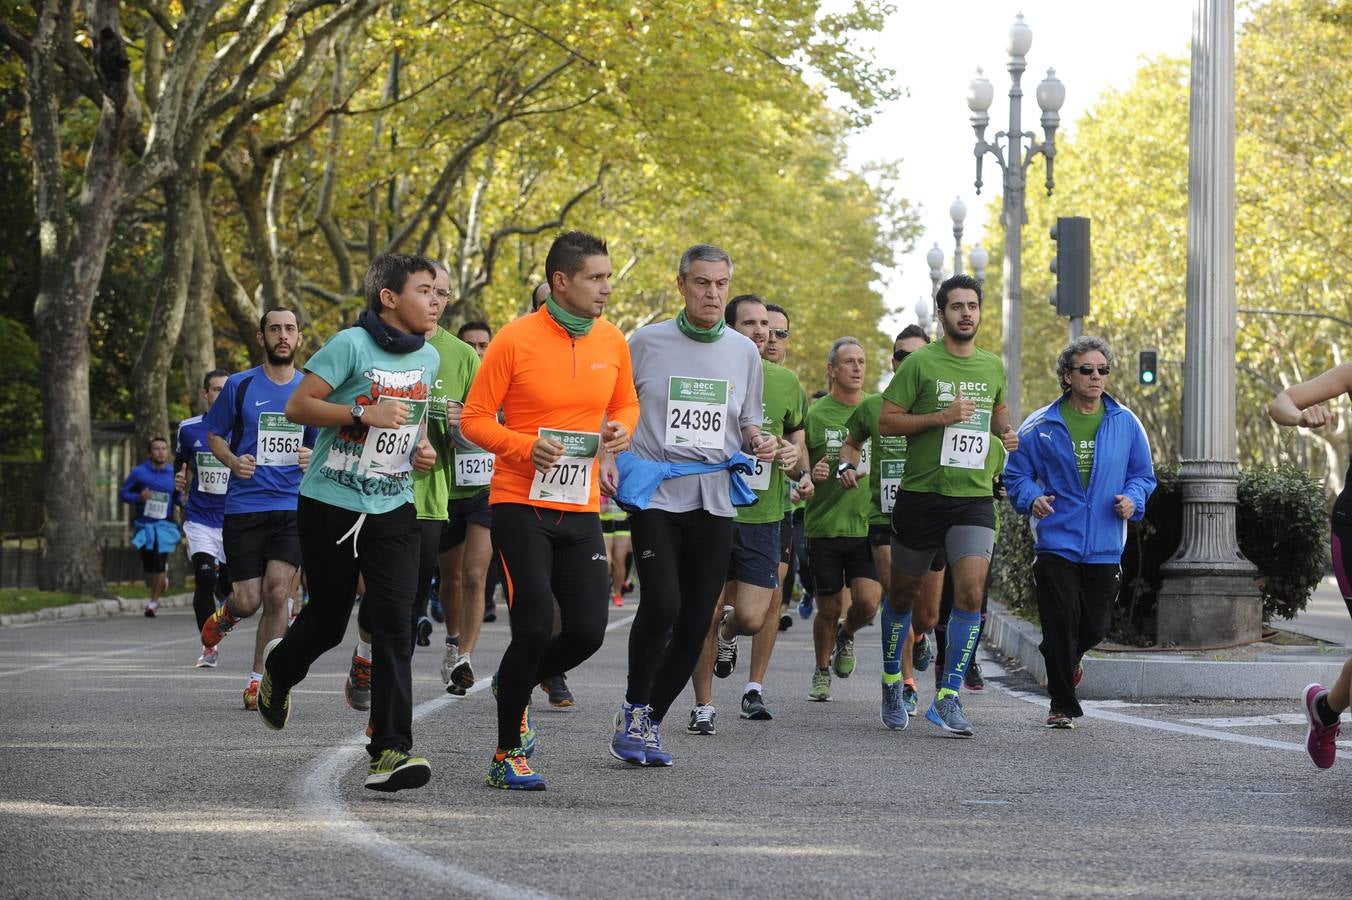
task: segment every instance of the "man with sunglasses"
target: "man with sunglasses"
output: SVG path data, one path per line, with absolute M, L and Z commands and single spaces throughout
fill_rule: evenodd
M 1120 562 L 1129 520 L 1140 520 L 1156 483 L 1147 435 L 1138 418 L 1104 390 L 1113 358 L 1108 344 L 1099 337 L 1085 336 L 1074 340 L 1061 352 L 1056 365 L 1062 397 L 1030 415 L 1020 430 L 1018 447 L 1009 456 L 1003 481 L 1015 510 L 1034 519 L 1035 551 L 1034 577 L 1043 638 L 1040 648 L 1046 663 L 1050 709 L 1045 725 L 1052 728 L 1073 728 L 1073 719 L 1083 715 L 1075 690 L 1081 676 L 1081 657 L 1107 635 L 1121 578 Z

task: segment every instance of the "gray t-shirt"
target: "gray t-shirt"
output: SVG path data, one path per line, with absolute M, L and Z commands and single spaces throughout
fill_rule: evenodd
M 716 342 L 702 343 L 683 335 L 674 319 L 640 328 L 629 340 L 634 378 L 642 412 L 629 449 L 645 460 L 723 462 L 743 447 L 741 427 L 761 425 L 763 373 L 759 356 L 752 341 L 728 327 Z M 677 512 L 704 509 L 717 516 L 732 517 L 736 513 L 729 498 L 727 471 L 685 476 L 665 480 L 653 496 L 648 508 Z

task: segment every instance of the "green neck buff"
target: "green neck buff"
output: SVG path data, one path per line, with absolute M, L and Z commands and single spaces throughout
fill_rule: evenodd
M 577 315 L 568 311 L 554 299 L 552 293 L 547 297 L 546 304 L 549 313 L 555 321 L 565 329 L 572 337 L 577 338 L 587 335 L 593 326 L 595 321 L 592 317 Z
M 720 339 L 725 329 L 725 322 L 721 319 L 709 328 L 701 328 L 693 323 L 689 318 L 685 309 L 682 309 L 676 319 L 677 324 L 682 333 L 693 340 L 703 343 L 712 343 Z

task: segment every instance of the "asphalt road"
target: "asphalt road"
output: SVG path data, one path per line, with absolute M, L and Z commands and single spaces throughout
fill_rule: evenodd
M 661 771 L 628 767 L 607 755 L 611 717 L 623 691 L 629 606 L 612 612 L 612 631 L 601 651 L 569 679 L 580 705 L 562 713 L 537 702 L 540 745 L 533 763 L 550 782 L 546 793 L 502 793 L 482 783 L 494 740 L 492 697 L 486 690 L 451 699 L 441 687 L 437 645 L 415 655 L 416 747 L 433 762 L 433 782 L 421 790 L 382 796 L 364 789 L 363 715 L 345 707 L 340 693 L 350 651 L 345 646 L 323 658 L 294 696 L 291 724 L 278 734 L 241 709 L 240 692 L 253 638 L 247 623 L 223 642 L 220 669 L 193 669 L 198 650 L 190 611 L 0 629 L 0 897 L 457 896 L 942 897 L 1112 896 L 1245 898 L 1348 896 L 1352 875 L 1352 744 L 1334 770 L 1315 771 L 1305 754 L 1296 702 L 1098 704 L 1073 732 L 1044 729 L 1045 703 L 1021 676 L 991 677 L 988 690 L 964 701 L 978 735 L 967 741 L 942 736 L 922 720 L 900 734 L 882 730 L 877 717 L 876 628 L 862 634 L 860 671 L 834 686 L 834 703 L 807 702 L 810 630 L 802 621 L 782 635 L 765 693 L 775 721 L 746 723 L 735 714 L 746 670 L 716 685 L 718 735 L 698 738 L 683 731 L 690 693 L 673 710 L 666 735 L 676 766 Z M 505 645 L 506 624 L 487 625 L 476 660 L 483 684 Z

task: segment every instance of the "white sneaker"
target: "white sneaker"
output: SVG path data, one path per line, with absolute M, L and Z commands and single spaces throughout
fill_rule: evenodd
M 201 655 L 196 663 L 196 667 L 203 668 L 215 668 L 218 664 L 218 648 L 214 647 L 207 647 L 203 646 Z
M 458 644 L 452 643 L 445 643 L 445 655 L 442 663 L 440 667 L 440 673 L 443 684 L 449 686 L 452 672 L 455 668 L 458 662 L 460 657 Z

